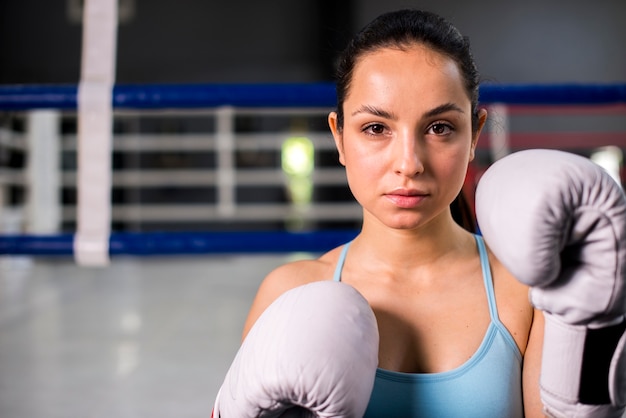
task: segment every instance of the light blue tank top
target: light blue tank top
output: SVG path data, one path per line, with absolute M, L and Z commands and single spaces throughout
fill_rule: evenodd
M 466 363 L 452 370 L 439 373 L 406 373 L 377 369 L 374 386 L 365 417 L 398 417 L 445 418 L 449 417 L 511 418 L 523 417 L 521 381 L 521 354 L 511 334 L 499 320 L 488 258 L 484 243 L 480 235 L 476 237 L 488 300 L 491 321 L 480 347 Z M 344 246 L 334 274 L 334 281 L 341 281 L 341 273 L 350 242 Z

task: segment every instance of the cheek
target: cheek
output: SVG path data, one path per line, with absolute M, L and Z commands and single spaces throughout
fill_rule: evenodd
M 437 170 L 441 179 L 446 179 L 450 182 L 454 183 L 454 189 L 461 187 L 465 179 L 470 158 L 470 149 L 463 149 L 449 155 L 445 158 L 440 160 L 439 170 Z
M 380 155 L 373 153 L 367 152 L 363 149 L 353 148 L 346 148 L 343 157 L 346 169 L 348 184 L 354 195 L 357 196 L 364 190 L 373 189 L 383 176 L 384 168 L 383 160 Z

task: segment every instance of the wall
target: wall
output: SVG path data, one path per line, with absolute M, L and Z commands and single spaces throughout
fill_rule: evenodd
M 476 58 L 485 79 L 504 82 L 606 82 L 626 80 L 626 0 L 601 0 L 594 2 L 583 0 L 528 0 L 523 2 L 445 0 L 429 1 L 384 0 L 321 1 L 309 0 L 230 0 L 226 2 L 199 0 L 133 0 L 134 16 L 119 27 L 117 80 L 121 83 L 185 82 L 304 82 L 330 79 L 333 58 L 351 34 L 380 12 L 403 7 L 417 7 L 435 11 L 452 20 L 472 41 Z M 81 25 L 68 17 L 68 6 L 78 0 L 1 0 L 0 8 L 0 83 L 75 83 L 79 78 Z
M 419 1 L 391 0 L 384 1 L 363 0 L 357 10 L 356 22 L 359 27 L 383 11 L 406 7 L 422 8 L 436 12 L 451 20 L 471 40 L 475 57 L 485 80 L 504 82 L 613 82 L 626 81 L 626 0 L 601 0 L 593 2 L 586 0 L 533 0 L 517 1 L 485 0 L 476 1 L 448 0 L 423 0 Z
M 200 0 L 118 0 L 133 3 L 134 14 L 129 20 L 120 24 L 118 30 L 117 79 L 118 83 L 235 82 L 299 82 L 328 78 L 330 56 L 335 54 L 335 39 L 342 34 L 334 29 L 334 16 L 345 16 L 343 9 L 349 6 L 350 2 L 343 2 L 341 7 L 332 6 L 337 14 L 321 13 L 330 8 L 331 2 L 327 0 L 317 1 L 268 0 L 262 2 L 250 0 L 230 0 L 223 2 Z M 80 77 L 81 34 L 82 25 L 74 20 L 68 10 L 79 0 L 0 0 L 0 84 L 30 83 L 75 83 Z M 342 36 L 350 36 L 349 30 Z

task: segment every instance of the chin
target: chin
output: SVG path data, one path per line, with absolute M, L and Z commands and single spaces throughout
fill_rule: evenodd
M 391 213 L 386 209 L 380 213 L 376 214 L 376 212 L 364 211 L 365 217 L 369 216 L 373 219 L 386 227 L 397 230 L 415 230 L 419 229 L 428 223 L 432 219 L 424 217 L 424 214 L 417 211 L 405 210 L 395 211 Z
M 422 218 L 410 217 L 413 219 L 409 219 L 406 216 L 405 219 L 392 219 L 385 223 L 388 227 L 399 230 L 413 230 L 418 229 L 425 224 L 424 219 Z

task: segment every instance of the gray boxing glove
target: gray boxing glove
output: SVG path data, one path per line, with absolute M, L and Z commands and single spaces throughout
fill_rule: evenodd
M 566 152 L 553 150 L 526 150 L 509 155 L 494 163 L 480 179 L 476 193 L 476 213 L 479 227 L 488 245 L 495 255 L 516 278 L 531 287 L 530 296 L 532 304 L 545 313 L 545 331 L 540 382 L 542 399 L 546 414 L 553 417 L 621 417 L 626 407 L 626 201 L 622 188 L 603 169 L 586 158 Z
M 361 418 L 366 410 L 373 387 L 378 360 L 379 335 L 375 316 L 368 303 L 353 287 L 340 282 L 320 281 L 298 287 L 285 292 L 266 309 L 251 329 L 241 346 L 228 372 L 217 396 L 213 413 L 214 418 L 281 417 L 332 417 Z

